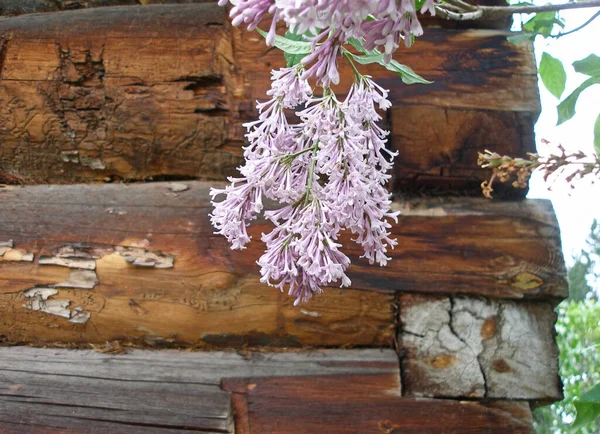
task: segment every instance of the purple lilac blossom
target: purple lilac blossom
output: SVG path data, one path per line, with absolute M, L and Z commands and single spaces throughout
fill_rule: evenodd
M 339 101 L 331 90 L 321 97 L 313 97 L 300 66 L 272 71 L 271 100 L 257 104 L 260 119 L 246 124 L 248 144 L 244 149 L 245 165 L 239 168 L 242 177 L 229 179 L 233 183 L 224 189 L 211 189 L 214 208 L 211 219 L 217 233 L 225 236 L 234 249 L 242 249 L 250 240 L 246 227 L 263 209 L 263 197 L 280 202 L 280 209 L 264 211 L 264 216 L 274 224 L 274 229 L 260 237 L 267 247 L 258 261 L 262 282 L 286 291 L 295 298 L 295 306 L 322 292 L 322 287 L 337 284 L 346 287 L 352 284 L 346 273 L 351 260 L 340 250 L 339 233 L 348 228 L 356 237 L 354 241 L 360 245 L 370 263 L 386 264 L 389 259 L 386 252 L 397 244 L 390 236 L 390 220 L 397 220 L 398 213 L 389 212 L 391 198 L 385 187 L 395 154 L 385 148 L 388 133 L 376 124 L 382 119 L 378 111 L 390 108 L 387 91 L 365 76 L 358 76 L 345 101 Z M 299 122 L 290 125 L 283 109 L 304 105 L 296 114 Z M 214 200 L 221 195 L 226 197 L 220 203 Z
M 267 45 L 273 45 L 276 34 L 276 23 L 282 19 L 288 28 L 297 34 L 311 34 L 306 38 L 313 42 L 311 53 L 303 59 L 302 63 L 307 68 L 304 78 L 316 77 L 317 83 L 325 87 L 339 82 L 339 74 L 337 70 L 337 58 L 341 52 L 341 48 L 351 37 L 364 41 L 364 47 L 369 50 L 381 49 L 386 63 L 390 61 L 401 40 L 407 47 L 411 45 L 414 38 L 423 34 L 423 30 L 417 16 L 415 0 L 384 0 L 378 1 L 358 0 L 230 0 L 232 7 L 230 13 L 233 25 L 247 24 L 249 30 L 254 30 L 267 14 L 273 15 L 266 39 Z M 426 0 L 421 9 L 421 13 L 428 12 L 435 16 L 435 0 Z M 227 5 L 228 1 L 219 0 L 221 6 Z
M 389 260 L 388 251 L 398 244 L 390 234 L 391 220 L 397 221 L 398 212 L 390 212 L 391 198 L 386 188 L 395 153 L 386 148 L 388 132 L 377 125 L 381 118 L 379 113 L 391 107 L 387 92 L 367 76 L 355 75 L 355 81 L 344 101 L 339 101 L 328 85 L 339 83 L 337 59 L 349 37 L 363 38 L 366 49 L 381 48 L 387 62 L 403 38 L 406 45 L 423 32 L 417 18 L 414 0 L 385 0 L 378 2 L 363 0 L 232 0 L 231 14 L 235 26 L 245 22 L 251 30 L 268 14 L 274 15 L 266 44 L 274 43 L 276 21 L 281 19 L 296 33 L 311 32 L 312 51 L 299 65 L 272 71 L 272 83 L 268 101 L 258 102 L 259 120 L 246 123 L 248 144 L 244 148 L 245 164 L 238 168 L 241 177 L 229 179 L 232 184 L 222 189 L 210 189 L 214 211 L 210 216 L 217 233 L 226 237 L 233 249 L 243 249 L 250 240 L 247 227 L 263 209 L 263 198 L 280 203 L 280 209 L 264 211 L 264 216 L 274 224 L 273 230 L 260 236 L 267 249 L 258 260 L 262 282 L 289 292 L 297 305 L 322 292 L 322 287 L 336 283 L 345 288 L 352 283 L 346 273 L 351 260 L 340 250 L 339 233 L 346 229 L 356 236 L 353 241 L 360 245 L 368 262 L 385 266 Z M 313 78 L 325 89 L 322 97 L 313 96 L 308 78 Z M 284 109 L 296 109 L 297 123 L 290 123 Z M 427 0 L 421 11 L 434 12 L 434 0 Z M 228 1 L 220 0 L 222 6 Z

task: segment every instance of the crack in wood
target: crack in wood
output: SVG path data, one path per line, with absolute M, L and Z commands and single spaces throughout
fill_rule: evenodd
M 552 308 L 549 303 L 491 300 L 465 296 L 429 297 L 418 295 L 403 294 L 400 298 L 401 312 L 401 328 L 399 336 L 404 374 L 403 386 L 410 395 L 417 396 L 421 395 L 441 397 L 534 399 L 546 400 L 559 398 L 561 394 L 558 380 L 557 350 L 553 337 L 553 325 Z

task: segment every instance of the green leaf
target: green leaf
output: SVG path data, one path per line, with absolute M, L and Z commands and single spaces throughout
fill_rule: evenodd
M 356 38 L 353 37 L 349 38 L 347 42 L 358 51 L 367 54 L 368 52 L 364 47 L 362 41 Z
M 377 63 L 389 70 L 398 73 L 400 77 L 405 84 L 431 84 L 432 82 L 425 79 L 416 73 L 409 67 L 398 62 L 392 59 L 389 63 L 384 63 L 384 57 L 383 53 L 359 55 L 355 55 L 345 50 L 345 53 L 351 56 L 353 60 L 363 65 Z
M 591 77 L 584 82 L 564 100 L 559 104 L 557 108 L 558 112 L 558 120 L 557 125 L 559 125 L 570 119 L 574 116 L 576 103 L 579 96 L 584 90 L 593 85 L 600 83 L 600 77 Z
M 302 59 L 306 56 L 306 53 L 297 54 L 289 53 L 284 51 L 284 56 L 286 60 L 286 65 L 289 67 L 294 66 L 300 63 Z M 285 33 L 285 38 L 290 41 L 297 41 L 306 42 L 303 34 L 297 34 L 289 31 Z
M 274 42 L 274 46 L 289 54 L 303 54 L 305 55 L 311 52 L 311 42 L 297 41 L 291 40 L 287 38 L 277 35 Z M 257 28 L 257 30 L 263 37 L 267 38 L 267 33 Z
M 536 14 L 533 18 L 528 21 L 523 25 L 523 29 L 531 33 L 543 35 L 546 39 L 550 35 L 554 25 L 557 25 L 564 28 L 564 22 L 558 18 L 558 12 L 541 12 Z
M 560 98 L 565 89 L 566 79 L 566 73 L 561 61 L 557 59 L 545 52 L 543 52 L 539 68 L 539 74 L 544 85 L 556 98 Z
M 600 114 L 599 114 L 595 122 L 594 127 L 594 147 L 596 154 L 596 155 L 600 157 Z
M 507 37 L 508 42 L 513 43 L 511 44 L 517 45 L 522 42 L 528 40 L 532 40 L 535 36 L 535 34 L 531 33 L 521 33 L 510 36 Z
M 577 411 L 577 416 L 571 427 L 572 430 L 578 430 L 590 423 L 600 416 L 600 384 L 596 384 L 592 389 L 580 396 L 579 400 L 575 401 L 574 405 Z
M 418 11 L 422 8 L 425 3 L 426 0 L 415 0 L 415 9 Z
M 592 54 L 584 59 L 577 61 L 573 62 L 573 66 L 576 72 L 584 74 L 589 76 L 593 76 L 600 77 L 600 57 L 594 54 Z

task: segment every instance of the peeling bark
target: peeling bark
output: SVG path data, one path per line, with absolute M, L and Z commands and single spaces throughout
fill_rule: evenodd
M 68 309 L 72 301 L 65 299 L 57 299 L 51 298 L 60 292 L 54 288 L 32 288 L 23 292 L 23 296 L 29 300 L 22 306 L 28 309 L 62 317 L 73 323 L 84 324 L 88 321 L 91 315 L 89 312 L 85 312 L 80 308 L 76 308 L 72 310 Z
M 34 258 L 34 254 L 23 249 L 15 248 L 13 240 L 11 240 L 0 242 L 0 262 L 4 261 L 9 262 L 33 262 Z

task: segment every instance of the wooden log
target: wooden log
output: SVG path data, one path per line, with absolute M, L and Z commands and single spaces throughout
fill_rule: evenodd
M 79 9 L 104 7 L 109 6 L 126 6 L 139 5 L 162 4 L 178 4 L 201 3 L 208 3 L 212 0 L 0 0 L 0 16 L 15 16 L 27 14 L 74 10 Z
M 54 432 L 131 433 L 154 432 L 162 434 L 186 430 L 216 433 L 233 433 L 233 419 L 230 392 L 221 389 L 221 382 L 227 378 L 257 378 L 276 375 L 286 377 L 311 375 L 317 378 L 332 376 L 371 378 L 386 378 L 386 386 L 399 393 L 398 361 L 393 351 L 364 350 L 277 354 L 258 353 L 242 356 L 233 352 L 195 353 L 171 351 L 154 352 L 134 351 L 126 355 L 116 356 L 89 351 L 49 350 L 16 347 L 0 349 L 0 432 Z
M 67 183 L 122 179 L 141 180 L 153 177 L 221 180 L 234 173 L 240 162 L 244 133 L 241 122 L 255 118 L 254 100 L 263 99 L 270 84 L 268 70 L 284 65 L 280 51 L 266 49 L 260 35 L 230 28 L 224 9 L 214 4 L 106 7 L 0 19 L 1 51 L 0 114 L 0 170 L 19 175 L 24 183 Z M 399 108 L 392 110 L 387 121 L 392 130 L 392 144 L 400 153 L 396 170 L 397 187 L 416 190 L 429 183 L 444 187 L 448 179 L 458 180 L 453 189 L 464 189 L 482 181 L 486 174 L 475 166 L 476 153 L 490 146 L 502 153 L 521 154 L 533 150 L 532 128 L 539 109 L 535 63 L 530 46 L 507 44 L 505 32 L 488 30 L 454 30 L 430 28 L 414 49 L 400 49 L 395 57 L 435 83 L 431 85 L 403 85 L 396 75 L 373 65 L 360 68 L 391 90 L 390 99 Z M 342 96 L 352 81 L 352 70 L 340 59 L 341 84 L 337 89 Z
M 477 165 L 478 153 L 487 148 L 502 155 L 521 156 L 535 151 L 533 126 L 537 118 L 537 112 L 516 112 L 489 110 L 470 110 L 442 108 L 425 104 L 409 105 L 398 103 L 392 109 L 392 142 L 400 154 L 396 157 L 394 191 L 409 192 L 432 193 L 454 191 L 462 194 L 481 195 L 481 181 L 491 177 L 489 169 L 483 169 Z M 495 183 L 494 188 L 494 196 L 499 198 L 504 197 L 525 196 L 528 189 L 516 189 L 509 183 Z
M 400 373 L 396 354 L 391 350 L 334 350 L 287 353 L 249 353 L 242 355 L 232 352 L 133 351 L 118 356 L 90 351 L 14 347 L 0 349 L 0 432 L 54 432 L 131 433 L 146 432 L 167 433 L 182 429 L 224 433 L 232 432 L 229 424 L 232 401 L 236 434 L 275 433 L 306 434 L 318 432 L 339 433 L 373 432 L 402 433 L 533 433 L 530 411 L 526 403 L 504 402 L 485 403 L 403 398 L 400 393 Z M 125 395 L 136 393 L 135 398 L 124 400 Z
M 233 382 L 226 380 L 223 387 L 233 391 L 234 413 L 236 417 L 236 432 L 245 434 L 312 433 L 320 432 L 352 434 L 359 432 L 416 434 L 421 433 L 443 434 L 484 433 L 534 433 L 529 409 L 526 403 L 504 402 L 486 404 L 478 402 L 402 398 L 389 388 L 389 378 L 366 376 L 348 376 L 295 378 L 264 378 Z
M 531 302 L 495 301 L 461 297 L 433 297 L 421 295 L 404 294 L 399 297 L 400 325 L 398 339 L 401 350 L 403 381 L 407 395 L 453 398 L 461 397 L 476 398 L 502 398 L 550 401 L 562 399 L 562 388 L 558 372 L 558 351 L 554 338 L 554 325 L 556 317 L 549 303 Z
M 27 16 L 0 20 L 0 33 L 5 35 L 2 40 L 0 99 L 0 166 L 6 171 L 17 172 L 32 182 L 73 182 L 78 180 L 141 179 L 158 176 L 222 179 L 239 164 L 239 157 L 221 148 L 227 140 L 226 127 L 233 118 L 228 100 L 236 93 L 231 89 L 231 33 L 226 24 L 225 10 L 215 4 L 106 8 Z
M 342 239 L 353 262 L 349 270 L 353 289 L 330 288 L 306 305 L 294 308 L 291 298 L 259 282 L 256 261 L 265 246 L 256 240 L 243 252 L 231 251 L 224 238 L 213 234 L 208 215 L 210 208 L 207 182 L 11 187 L 0 191 L 0 240 L 4 246 L 0 264 L 0 336 L 11 342 L 88 344 L 118 339 L 143 345 L 226 346 L 253 345 L 284 346 L 389 346 L 394 331 L 394 293 L 401 291 L 440 294 L 478 294 L 490 297 L 558 300 L 567 294 L 558 230 L 549 201 L 532 201 L 511 203 L 492 202 L 481 199 L 434 200 L 395 206 L 405 212 L 393 231 L 399 242 L 388 268 L 369 266 L 347 235 Z M 254 240 L 271 227 L 260 220 L 250 229 Z

